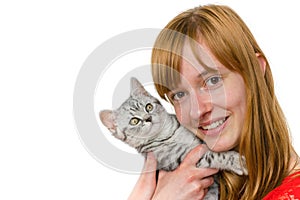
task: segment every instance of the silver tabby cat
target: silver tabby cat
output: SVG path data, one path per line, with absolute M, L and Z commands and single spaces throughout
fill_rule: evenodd
M 133 78 L 131 80 L 131 93 L 129 98 L 116 110 L 105 110 L 100 112 L 100 118 L 102 122 L 110 131 L 114 136 L 128 144 L 144 155 L 148 152 L 153 152 L 156 158 L 159 169 L 168 170 L 166 171 L 174 170 L 184 158 L 188 152 L 198 145 L 204 143 L 187 129 L 180 125 L 175 116 L 168 113 L 166 111 L 159 101 L 159 100 L 149 94 L 137 79 Z M 217 168 L 223 170 L 229 170 L 240 175 L 247 175 L 247 170 L 245 167 L 245 159 L 238 154 L 237 152 L 231 151 L 219 153 L 209 151 L 197 162 L 197 167 Z M 216 177 L 215 182 L 210 188 L 209 191 L 205 197 L 206 200 L 214 200 L 218 199 L 218 182 Z

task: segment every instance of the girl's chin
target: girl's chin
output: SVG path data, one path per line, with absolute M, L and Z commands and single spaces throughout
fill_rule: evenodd
M 237 148 L 237 145 L 235 143 L 231 143 L 233 142 L 233 140 L 229 141 L 224 140 L 224 138 L 220 138 L 222 137 L 219 138 L 215 140 L 206 140 L 206 141 L 204 140 L 207 145 L 209 149 L 215 152 L 221 152 L 233 150 Z

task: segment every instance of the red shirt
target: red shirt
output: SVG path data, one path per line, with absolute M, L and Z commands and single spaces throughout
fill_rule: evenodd
M 276 188 L 264 197 L 263 200 L 299 200 L 300 198 L 300 171 L 286 177 L 281 184 L 281 185 Z

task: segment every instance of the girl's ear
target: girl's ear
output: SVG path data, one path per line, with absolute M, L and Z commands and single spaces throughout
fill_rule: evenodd
M 266 65 L 266 61 L 264 57 L 259 53 L 256 53 L 256 56 L 258 60 L 261 67 L 261 69 L 263 73 L 263 75 L 265 75 Z

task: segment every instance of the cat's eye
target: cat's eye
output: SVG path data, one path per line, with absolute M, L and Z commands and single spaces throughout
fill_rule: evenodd
M 153 105 L 149 103 L 148 103 L 145 108 L 147 112 L 149 112 L 153 110 Z
M 137 125 L 140 121 L 140 119 L 139 119 L 135 117 L 131 119 L 129 123 L 131 124 L 129 125 Z

